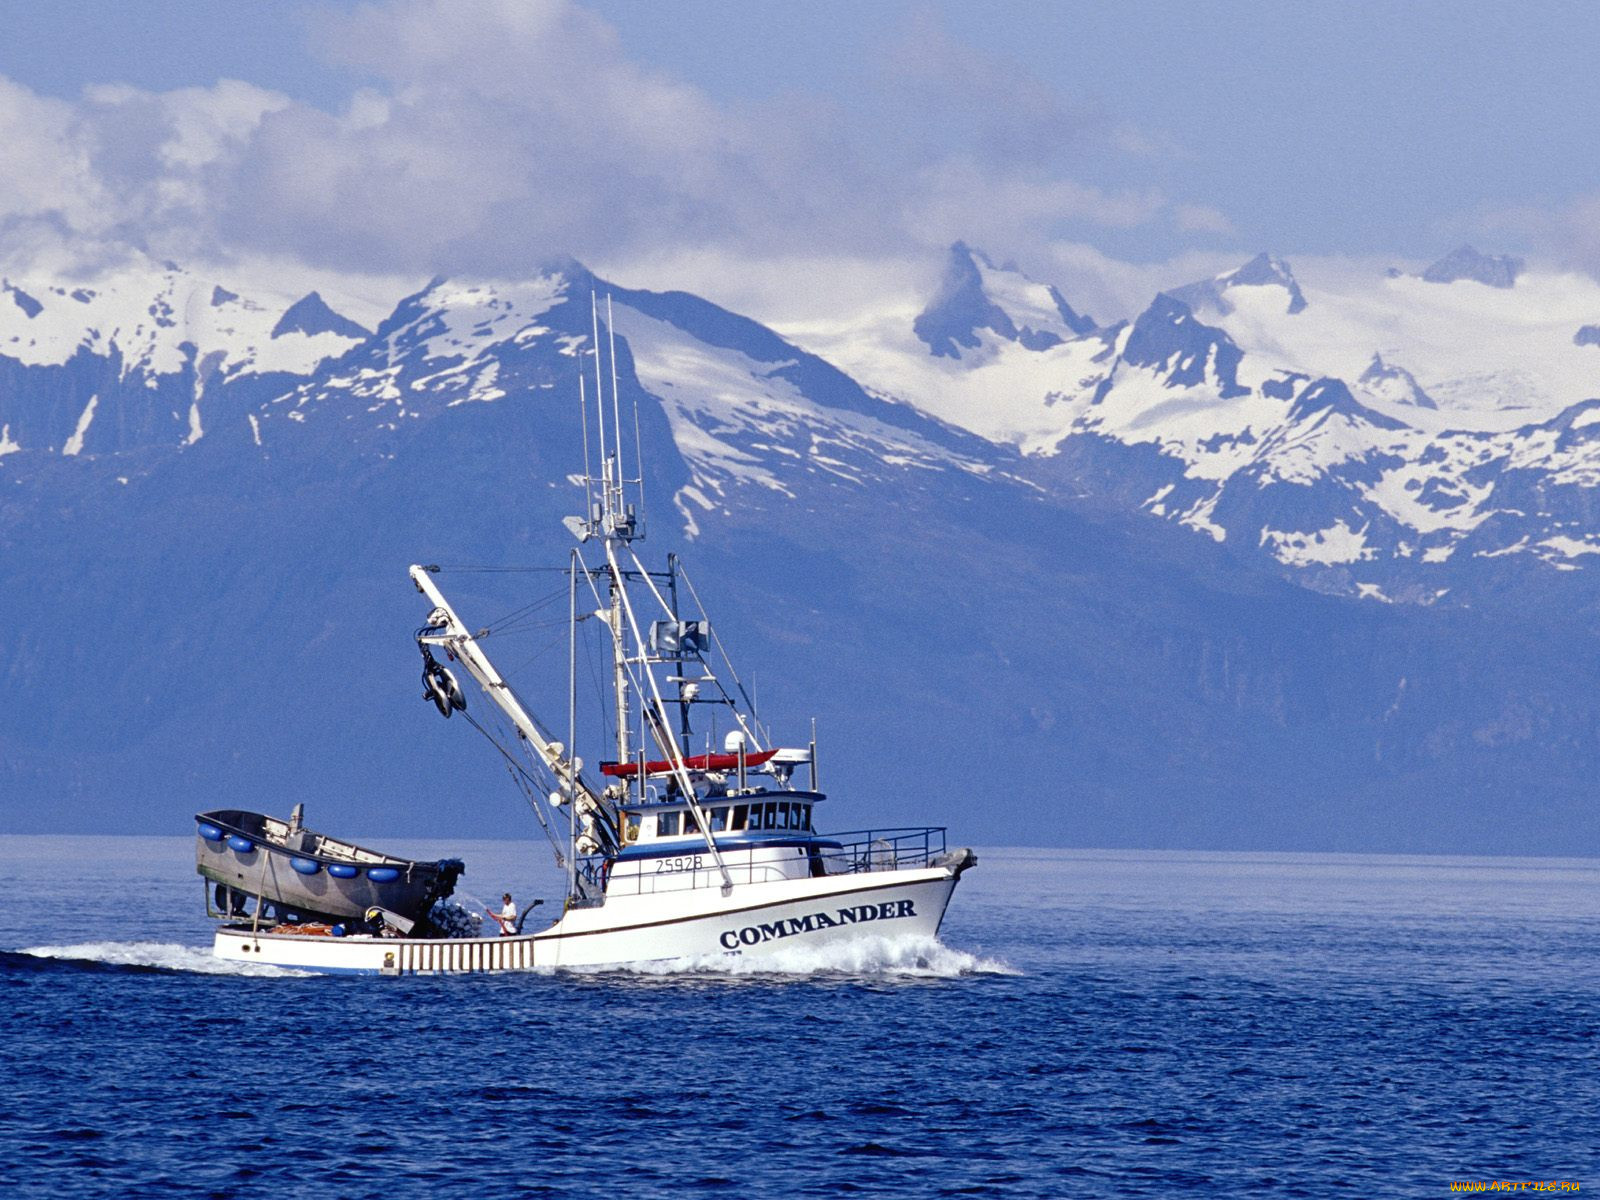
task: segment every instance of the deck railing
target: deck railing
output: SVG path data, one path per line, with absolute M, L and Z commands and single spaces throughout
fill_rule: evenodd
M 824 841 L 838 844 L 837 848 L 830 846 L 822 850 L 821 856 L 829 874 L 843 874 L 869 871 L 915 869 L 930 866 L 933 859 L 946 852 L 946 827 L 927 827 L 856 831 L 826 835 Z
M 605 893 L 612 897 L 629 895 L 656 894 L 713 886 L 721 887 L 722 877 L 708 853 L 703 855 L 704 864 L 696 869 L 664 873 L 613 874 L 605 885 Z M 756 883 L 781 881 L 794 876 L 775 863 L 731 862 L 726 864 L 729 875 L 736 886 Z M 592 881 L 598 882 L 597 876 L 591 876 Z
M 797 877 L 843 875 L 866 872 L 927 868 L 946 851 L 946 827 L 850 831 L 845 833 L 820 835 L 803 859 L 798 856 L 783 863 L 728 859 L 740 851 L 723 854 L 727 869 L 735 886 L 780 881 Z M 602 891 L 609 896 L 655 894 L 721 886 L 723 880 L 709 852 L 686 850 L 683 856 L 700 855 L 703 863 L 693 869 L 657 873 L 648 870 L 607 876 L 604 859 L 594 858 L 580 862 L 580 871 L 596 896 Z

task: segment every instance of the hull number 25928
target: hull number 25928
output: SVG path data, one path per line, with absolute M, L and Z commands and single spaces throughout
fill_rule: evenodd
M 656 873 L 662 873 L 686 871 L 697 871 L 703 869 L 703 855 L 696 854 L 659 859 L 657 864 Z

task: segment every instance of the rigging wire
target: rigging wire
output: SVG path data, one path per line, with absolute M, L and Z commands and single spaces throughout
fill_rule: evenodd
M 605 686 L 596 661 L 595 638 L 591 636 L 585 636 L 582 640 L 585 661 L 593 686 L 596 705 L 599 712 L 603 738 L 602 744 L 611 746 L 615 737 L 612 715 L 607 700 Z
M 740 678 L 730 656 L 717 633 L 716 624 L 708 622 L 709 632 L 725 665 L 754 721 L 760 726 L 759 720 L 755 715 L 755 707 Z M 688 588 L 697 608 L 703 615 L 706 610 L 689 575 L 680 562 L 679 572 Z M 736 707 L 729 704 L 741 726 L 744 722 Z M 763 729 L 762 740 L 771 742 L 770 735 Z
M 519 774 L 508 763 L 508 771 L 514 783 L 522 793 L 537 817 L 553 850 L 555 862 L 558 869 L 565 869 L 567 864 L 563 849 L 554 831 L 544 816 L 539 801 Z
M 495 633 L 504 633 L 516 628 L 519 621 L 531 616 L 548 607 L 561 597 L 559 592 L 542 596 L 503 615 L 489 622 L 485 628 L 486 634 Z
M 566 640 L 566 629 L 567 623 L 564 618 L 563 621 L 547 623 L 546 628 L 556 625 L 561 626 L 561 631 L 556 638 L 548 642 L 535 652 L 531 657 L 511 668 L 510 674 L 514 676 L 520 674 L 549 653 Z
M 499 740 L 467 711 L 462 710 L 461 714 L 504 758 L 511 776 L 518 785 L 555 852 L 558 866 L 565 866 L 565 860 L 560 847 L 530 785 L 542 788 L 542 782 L 534 778 Z
M 463 564 L 430 564 L 429 573 L 565 573 L 566 568 L 542 566 L 498 566 Z

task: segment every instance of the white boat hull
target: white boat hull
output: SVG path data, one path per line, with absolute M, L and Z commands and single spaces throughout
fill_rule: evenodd
M 602 906 L 572 909 L 550 927 L 533 934 L 475 939 L 424 939 L 353 936 L 338 938 L 254 931 L 247 925 L 226 926 L 216 933 L 214 952 L 218 958 L 317 972 L 383 975 L 497 972 L 727 957 L 759 958 L 799 948 L 817 948 L 869 937 L 935 936 L 958 877 L 945 866 L 783 880 L 737 886 L 726 897 L 712 887 L 610 899 Z

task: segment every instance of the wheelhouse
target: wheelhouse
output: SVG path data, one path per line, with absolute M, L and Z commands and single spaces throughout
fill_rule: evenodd
M 759 792 L 744 796 L 701 800 L 700 806 L 712 835 L 814 835 L 813 806 L 825 798 L 821 793 L 789 791 L 785 792 Z M 628 847 L 639 847 L 686 838 L 704 842 L 688 803 L 664 801 L 624 806 L 624 840 Z M 718 837 L 719 844 L 743 839 Z

